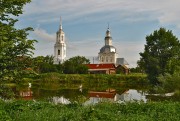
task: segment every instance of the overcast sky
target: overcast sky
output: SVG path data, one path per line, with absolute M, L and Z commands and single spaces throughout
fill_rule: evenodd
M 67 49 L 67 54 L 68 58 L 78 55 L 83 56 L 92 56 L 97 57 L 99 52 L 100 48 L 104 46 L 104 41 L 105 33 L 107 29 L 109 22 L 110 26 L 111 33 L 113 40 L 113 44 L 116 48 L 120 58 L 125 58 L 130 65 L 130 67 L 135 67 L 137 61 L 140 57 L 138 53 L 143 52 L 144 46 L 146 42 L 145 37 L 161 27 L 171 30 L 179 39 L 180 35 L 180 0 L 32 0 L 31 3 L 26 5 L 24 9 L 24 13 L 19 17 L 19 21 L 16 26 L 20 28 L 24 28 L 28 26 L 33 27 L 35 31 L 31 33 L 29 37 L 38 40 L 38 42 L 35 46 L 35 56 L 43 55 L 44 56 L 49 55 L 53 55 L 54 50 L 55 38 L 56 33 L 59 28 L 60 20 L 60 16 L 62 16 L 63 24 L 63 29 L 66 35 Z

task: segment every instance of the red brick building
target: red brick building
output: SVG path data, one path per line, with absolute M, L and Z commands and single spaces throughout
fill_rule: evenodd
M 115 74 L 116 72 L 116 68 L 114 64 L 85 64 L 87 65 L 89 69 L 88 68 L 89 73 L 94 74 Z

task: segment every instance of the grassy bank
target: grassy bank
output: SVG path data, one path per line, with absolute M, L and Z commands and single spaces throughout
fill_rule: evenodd
M 0 120 L 5 121 L 7 120 L 12 121 L 10 120 L 17 121 L 71 121 L 128 121 L 146 121 L 144 120 L 153 121 L 179 121 L 180 119 L 180 103 L 178 102 L 160 102 L 143 104 L 133 103 L 124 104 L 106 103 L 101 103 L 96 105 L 90 106 L 84 106 L 76 104 L 64 105 L 59 104 L 57 105 L 52 104 L 43 102 L 23 101 L 18 101 L 8 102 L 0 101 Z
M 68 74 L 50 73 L 46 73 L 39 75 L 39 77 L 35 79 L 31 80 L 30 80 L 33 84 L 33 86 L 37 86 L 38 88 L 49 89 L 52 87 L 53 87 L 53 89 L 71 88 L 75 88 L 77 89 L 82 83 L 84 90 L 86 87 L 86 89 L 88 88 L 101 91 L 105 90 L 108 88 L 114 88 L 118 89 L 127 88 L 132 88 L 139 89 L 146 88 L 151 85 L 149 84 L 145 74 L 125 75 L 116 74 L 112 75 L 102 74 Z
M 114 75 L 100 74 L 68 74 L 50 73 L 44 73 L 46 74 L 41 74 L 38 79 L 35 80 L 37 81 L 41 81 L 45 83 L 52 82 L 50 83 L 54 82 L 69 83 L 101 83 L 119 83 L 124 84 L 122 83 L 133 84 L 148 84 L 148 82 L 145 74 L 123 75 L 118 74 Z

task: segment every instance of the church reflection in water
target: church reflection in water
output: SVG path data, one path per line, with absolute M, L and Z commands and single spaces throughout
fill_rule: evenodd
M 32 100 L 33 98 L 33 90 L 32 92 L 31 88 L 27 88 L 29 89 L 21 90 L 19 93 L 19 95 L 21 99 L 26 100 Z
M 121 103 L 124 102 L 141 101 L 146 102 L 147 100 L 145 96 L 145 93 L 140 93 L 136 90 L 130 89 L 125 91 L 121 94 L 116 93 L 116 91 L 109 91 L 107 90 L 104 92 L 89 91 L 89 99 L 84 103 L 85 105 L 92 104 L 93 104 L 106 101 L 115 102 Z
M 107 102 L 105 101 L 112 102 L 118 102 L 116 103 L 128 102 L 139 101 L 146 102 L 147 100 L 145 94 L 146 96 L 146 94 L 142 92 L 138 92 L 137 90 L 130 89 L 125 91 L 121 94 L 118 94 L 115 90 L 109 89 L 111 90 L 107 90 L 103 92 L 93 91 L 89 91 L 88 94 L 87 100 L 83 103 L 84 105 L 95 104 L 101 102 Z M 59 96 L 55 96 L 51 98 L 51 102 L 55 103 L 56 104 L 60 103 L 63 104 L 69 104 L 71 103 L 69 99 L 68 99 L 63 96 L 57 97 Z
M 133 101 L 141 101 L 145 102 L 147 101 L 146 96 L 146 94 L 142 92 L 138 92 L 137 90 L 130 89 L 125 91 L 122 93 L 121 94 L 117 93 L 115 89 L 108 89 L 105 91 L 88 91 L 85 97 L 86 97 L 83 104 L 85 105 L 94 104 L 101 102 L 107 101 L 110 102 L 117 102 L 119 103 Z M 76 101 L 77 100 L 73 100 L 68 97 L 67 96 L 64 91 L 64 94 L 61 93 L 60 95 L 54 95 L 51 93 L 53 95 L 48 95 L 50 96 L 46 97 L 48 101 L 57 104 L 59 103 L 64 104 L 69 104 Z M 33 92 L 29 87 L 20 91 L 19 92 L 20 99 L 27 100 L 33 100 L 34 98 L 38 100 L 37 95 L 36 96 L 35 94 L 33 98 Z M 75 91 L 69 93 L 71 93 L 71 94 Z M 78 91 L 81 93 L 83 92 Z M 43 93 L 42 91 L 41 93 Z

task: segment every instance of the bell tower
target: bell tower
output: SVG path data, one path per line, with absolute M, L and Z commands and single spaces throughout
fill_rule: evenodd
M 105 41 L 105 45 L 101 48 L 99 54 L 98 52 L 99 62 L 101 64 L 116 64 L 116 60 L 118 56 L 118 54 L 116 52 L 116 48 L 112 45 L 112 41 L 111 32 L 109 28 L 109 23 L 108 26 L 104 40 Z
M 63 62 L 65 61 L 66 55 L 66 48 L 65 37 L 65 33 L 63 32 L 62 25 L 62 20 L 60 16 L 60 24 L 59 29 L 56 33 L 56 42 L 54 46 L 54 64 L 64 63 Z

